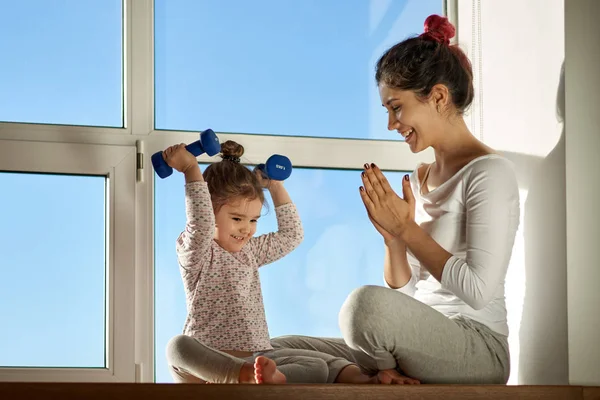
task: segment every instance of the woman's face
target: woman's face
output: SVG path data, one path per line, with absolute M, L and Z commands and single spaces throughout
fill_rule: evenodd
M 379 91 L 382 104 L 387 110 L 388 114 L 388 130 L 395 130 L 402 135 L 413 153 L 417 153 L 431 146 L 435 136 L 435 132 L 439 131 L 439 115 L 436 110 L 433 100 L 429 99 L 425 100 L 417 98 L 414 92 L 407 90 L 402 90 L 391 88 L 383 83 L 379 85 Z

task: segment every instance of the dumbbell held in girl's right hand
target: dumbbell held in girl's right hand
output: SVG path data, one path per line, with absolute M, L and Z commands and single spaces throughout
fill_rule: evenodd
M 200 140 L 194 142 L 186 146 L 186 149 L 192 154 L 197 157 L 202 154 L 205 153 L 212 157 L 221 151 L 220 141 L 212 129 L 206 129 L 200 135 Z M 159 151 L 152 155 L 151 159 L 154 169 L 159 177 L 163 179 L 171 175 L 173 170 L 166 162 L 163 156 L 163 152 Z
M 286 179 L 291 175 L 292 171 L 292 164 L 288 157 L 282 155 L 274 154 L 263 164 L 257 164 L 256 169 L 261 171 L 264 176 L 269 179 L 277 181 L 282 181 Z

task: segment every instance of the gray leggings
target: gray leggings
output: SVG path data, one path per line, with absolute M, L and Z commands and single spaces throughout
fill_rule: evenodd
M 275 361 L 278 370 L 284 374 L 288 383 L 333 383 L 341 370 L 352 363 L 346 359 L 328 354 L 306 349 L 277 349 L 269 351 L 255 353 L 252 357 L 238 358 L 206 346 L 197 339 L 183 335 L 178 335 L 171 339 L 167 345 L 166 357 L 176 383 L 239 383 L 239 374 L 244 363 L 253 363 L 255 358 L 260 355 L 267 357 Z
M 290 348 L 314 350 L 355 361 L 366 373 L 395 368 L 402 373 L 425 383 L 500 384 L 508 382 L 510 364 L 507 337 L 493 331 L 484 325 L 467 318 L 459 316 L 449 318 L 418 300 L 394 290 L 377 286 L 364 286 L 352 292 L 342 307 L 339 318 L 343 339 L 317 338 L 302 336 L 287 336 L 271 339 L 273 347 L 277 349 Z

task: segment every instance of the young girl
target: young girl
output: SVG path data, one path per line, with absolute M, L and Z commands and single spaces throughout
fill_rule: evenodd
M 223 161 L 212 164 L 201 174 L 197 160 L 182 144 L 170 147 L 162 153 L 168 165 L 185 175 L 186 211 L 186 227 L 177 240 L 176 248 L 185 289 L 188 314 L 183 335 L 176 336 L 167 344 L 167 357 L 174 379 L 179 382 L 212 383 L 285 383 L 370 382 L 371 378 L 362 374 L 356 365 L 345 359 L 310 350 L 272 349 L 265 314 L 258 272 L 258 267 L 274 262 L 294 250 L 303 241 L 303 230 L 297 211 L 282 182 L 263 179 L 260 173 L 254 173 L 238 162 L 244 151 L 242 146 L 232 141 L 227 141 L 221 145 Z M 264 201 L 263 188 L 269 190 L 274 203 L 278 224 L 278 231 L 253 238 Z

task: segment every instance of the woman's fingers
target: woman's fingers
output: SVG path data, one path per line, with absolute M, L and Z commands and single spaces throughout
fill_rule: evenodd
M 371 164 L 369 169 L 373 172 L 374 179 L 376 180 L 384 193 L 394 192 L 390 185 L 387 179 L 380 169 L 375 164 Z
M 366 178 L 369 182 L 373 190 L 379 198 L 383 198 L 385 191 L 382 186 L 380 180 L 376 174 L 376 168 L 375 164 L 365 164 L 363 173 Z
M 374 208 L 374 204 L 373 202 L 367 193 L 365 188 L 362 185 L 359 189 L 362 201 L 366 208 L 369 216 Z
M 414 195 L 411 187 L 409 175 L 405 175 L 402 182 L 403 196 L 404 200 L 411 206 L 414 207 L 415 201 Z
M 372 202 L 375 203 L 379 201 L 379 197 L 378 194 L 368 176 L 368 172 L 364 170 L 361 174 L 361 176 L 362 180 L 365 194 L 369 197 Z

